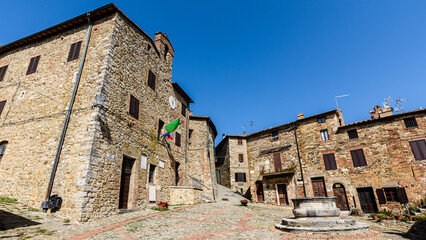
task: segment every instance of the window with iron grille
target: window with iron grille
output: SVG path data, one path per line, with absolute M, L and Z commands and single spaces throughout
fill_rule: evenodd
M 420 139 L 422 140 L 410 141 L 409 143 L 415 158 L 415 160 L 425 160 L 426 158 L 426 140 L 424 139 Z
M 81 47 L 82 41 L 77 42 L 72 44 L 71 45 L 69 53 L 67 60 L 67 61 L 71 61 L 79 58 L 79 55 Z
M 413 117 L 409 117 L 411 118 L 405 118 L 404 121 L 406 128 L 417 128 L 418 126 L 416 119 Z
M 397 188 L 384 188 L 384 192 L 386 197 L 386 200 L 389 201 L 400 202 L 400 200 L 397 192 Z
M 149 69 L 148 80 L 148 85 L 151 89 L 155 91 L 156 83 L 156 75 L 150 70 Z
M 244 155 L 243 154 L 239 154 L 239 162 L 242 163 L 244 162 Z
M 243 145 L 243 143 L 242 139 L 238 139 L 238 145 Z
M 3 80 L 8 67 L 8 65 L 1 67 L 0 70 L 0 81 L 2 81 Z
M 366 166 L 367 165 L 365 157 L 363 150 L 364 149 L 357 149 L 359 150 L 354 150 L 350 151 L 352 160 L 353 162 L 354 167 Z
M 133 117 L 137 119 L 138 119 L 139 115 L 139 100 L 137 99 L 132 95 L 130 95 L 130 101 L 129 114 Z
M 318 123 L 325 123 L 325 117 L 321 117 L 317 119 Z
M 347 133 L 348 133 L 349 139 L 354 139 L 358 138 L 357 130 L 355 129 L 351 130 L 348 130 Z
M 181 145 L 181 136 L 177 131 L 175 134 L 175 145 L 180 147 Z
M 271 140 L 274 141 L 278 140 L 278 131 L 273 131 L 271 134 Z
M 28 67 L 26 75 L 32 74 L 32 73 L 36 72 L 38 64 L 40 59 L 40 55 L 32 58 L 31 57 L 30 63 Z
M 329 137 L 328 130 L 326 129 L 322 130 L 320 130 L 321 138 L 322 142 L 323 141 L 329 140 Z
M 6 101 L 0 101 L 0 117 L 1 115 L 3 110 L 6 103 Z
M 246 182 L 246 173 L 235 173 L 235 181 L 238 182 Z
M 185 104 L 181 103 L 181 113 L 185 118 L 186 114 L 186 110 L 187 108 Z
M 6 147 L 8 143 L 9 142 L 4 142 L 0 143 L 0 162 L 5 152 Z

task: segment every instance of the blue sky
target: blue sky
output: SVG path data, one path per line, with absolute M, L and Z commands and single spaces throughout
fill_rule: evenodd
M 349 94 L 351 96 L 339 100 L 346 123 L 367 119 L 374 105 L 381 105 L 385 97 L 409 99 L 404 105 L 405 111 L 426 107 L 426 1 L 359 0 L 353 1 L 346 0 L 242 1 L 164 1 L 114 1 L 116 5 L 139 26 L 152 37 L 159 31 L 167 33 L 175 49 L 173 77 L 196 102 L 191 107 L 196 115 L 206 115 L 212 118 L 220 134 L 242 134 L 244 124 L 250 133 L 249 120 L 256 122 L 251 131 L 256 131 L 295 120 L 301 111 L 307 116 L 335 109 L 335 95 Z M 3 1 L 2 6 L 0 44 L 6 44 L 111 2 L 79 0 L 67 1 L 26 1 Z

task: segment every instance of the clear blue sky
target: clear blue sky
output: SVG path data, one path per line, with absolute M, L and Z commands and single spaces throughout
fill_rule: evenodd
M 339 101 L 346 123 L 367 119 L 374 105 L 381 104 L 386 96 L 408 98 L 404 106 L 406 111 L 426 106 L 426 1 L 356 0 L 264 1 L 202 1 L 142 1 L 114 1 L 123 12 L 152 37 L 156 31 L 167 32 L 175 50 L 173 77 L 195 101 L 191 108 L 196 115 L 206 115 L 212 118 L 220 134 L 241 134 L 243 124 L 250 133 L 249 120 L 255 121 L 253 132 L 295 120 L 300 111 L 307 116 L 334 109 L 336 95 L 351 94 Z M 71 1 L 2 1 L 0 45 L 8 43 L 109 3 L 110 1 L 75 0 Z

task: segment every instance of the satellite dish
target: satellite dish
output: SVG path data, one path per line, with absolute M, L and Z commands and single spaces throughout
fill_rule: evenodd
M 169 104 L 171 108 L 171 109 L 175 109 L 176 107 L 176 101 L 173 96 L 170 96 L 169 99 Z

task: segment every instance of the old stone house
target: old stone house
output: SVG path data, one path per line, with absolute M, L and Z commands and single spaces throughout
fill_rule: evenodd
M 383 208 L 398 209 L 401 203 L 412 202 L 418 202 L 426 194 L 425 190 L 426 128 L 426 110 L 422 109 L 404 113 L 394 114 L 390 108 L 382 109 L 377 106 L 370 112 L 371 119 L 349 124 L 345 124 L 340 110 L 335 110 L 308 117 L 300 113 L 296 121 L 271 128 L 247 135 L 237 136 L 247 143 L 248 169 L 249 177 L 247 177 L 252 199 L 256 201 L 275 204 L 292 204 L 291 199 L 296 197 L 331 196 L 337 196 L 337 205 L 343 210 L 347 210 L 351 207 L 359 207 L 368 212 L 373 212 Z M 226 171 L 231 172 L 230 166 L 234 165 L 236 160 L 228 155 L 219 155 L 224 151 L 231 152 L 232 141 L 237 137 L 225 137 L 218 145 L 218 162 L 216 168 L 222 172 Z
M 193 102 L 177 83 L 172 82 L 172 73 L 174 50 L 166 34 L 156 32 L 154 40 L 128 18 L 112 3 L 24 38 L 0 47 L 0 195 L 15 198 L 29 206 L 37 208 L 52 195 L 58 195 L 63 201 L 59 211 L 52 211 L 56 216 L 76 221 L 85 221 L 118 213 L 118 209 L 133 209 L 145 207 L 149 202 L 166 201 L 176 194 L 171 186 L 188 186 L 188 172 L 192 172 L 188 148 L 189 120 L 189 105 Z M 164 138 L 164 126 L 179 117 L 181 122 L 174 135 L 173 141 Z M 214 133 L 209 140 L 214 141 Z M 55 176 L 53 183 L 51 176 Z M 214 174 L 211 178 L 214 183 Z

